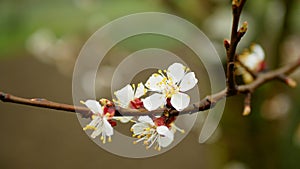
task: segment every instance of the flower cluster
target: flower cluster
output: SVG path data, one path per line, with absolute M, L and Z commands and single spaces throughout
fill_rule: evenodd
M 133 143 L 143 142 L 148 149 L 154 145 L 155 149 L 159 151 L 161 148 L 166 147 L 172 143 L 174 139 L 174 134 L 177 130 L 183 133 L 185 131 L 177 127 L 174 123 L 176 116 L 167 114 L 162 111 L 162 116 L 158 117 L 141 116 L 137 117 L 129 117 L 125 116 L 119 117 L 114 117 L 116 106 L 128 109 L 144 109 L 151 111 L 161 108 L 167 108 L 167 110 L 174 110 L 181 111 L 188 107 L 190 100 L 190 96 L 183 92 L 186 92 L 194 87 L 198 82 L 194 72 L 192 72 L 186 67 L 179 63 L 175 63 L 170 65 L 167 70 L 158 70 L 158 72 L 151 75 L 148 79 L 145 84 L 139 83 L 137 86 L 133 84 L 129 84 L 114 93 L 116 97 L 112 102 L 106 99 L 101 99 L 100 103 L 93 100 L 88 100 L 82 103 L 86 105 L 91 111 L 93 113 L 92 120 L 83 130 L 93 130 L 91 137 L 95 139 L 98 135 L 104 144 L 108 138 L 109 143 L 113 134 L 113 127 L 117 123 L 113 120 L 118 120 L 123 123 L 132 122 L 134 123 L 130 130 L 133 132 L 133 136 L 138 139 Z

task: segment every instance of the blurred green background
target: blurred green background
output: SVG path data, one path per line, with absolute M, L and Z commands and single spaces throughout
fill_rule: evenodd
M 23 106 L 6 103 L 0 103 L 1 120 L 0 125 L 0 168 L 7 169 L 20 168 L 24 169 L 39 168 L 51 169 L 60 168 L 158 168 L 213 169 L 217 168 L 226 169 L 298 169 L 300 165 L 300 108 L 299 103 L 300 95 L 300 88 L 291 89 L 278 82 L 272 82 L 256 91 L 252 101 L 253 109 L 252 114 L 247 117 L 242 117 L 243 101 L 243 96 L 232 97 L 227 100 L 225 111 L 219 127 L 212 139 L 206 144 L 198 144 L 199 128 L 197 126 L 181 143 L 170 151 L 161 155 L 145 159 L 131 159 L 119 157 L 104 151 L 91 141 L 83 131 L 74 114 L 51 110 Z M 0 0 L 0 90 L 6 92 L 29 98 L 37 97 L 72 104 L 72 73 L 76 58 L 85 41 L 99 28 L 112 20 L 132 13 L 152 11 L 171 13 L 188 20 L 200 28 L 213 42 L 224 62 L 225 51 L 222 45 L 224 38 L 229 38 L 231 19 L 230 0 L 130 0 L 115 1 L 103 0 L 73 0 L 65 1 L 55 0 L 51 1 L 41 0 Z M 300 0 L 250 0 L 246 4 L 242 19 L 249 22 L 249 30 L 239 47 L 238 52 L 253 42 L 260 43 L 265 49 L 269 68 L 274 68 L 295 60 L 300 54 Z M 175 41 L 163 39 L 158 40 L 154 35 L 130 40 L 119 45 L 117 51 L 111 53 L 104 63 L 103 76 L 99 77 L 97 92 L 105 93 L 103 97 L 110 96 L 109 84 L 105 83 L 105 79 L 111 76 L 115 66 L 120 62 L 120 55 L 126 55 L 134 51 L 148 47 L 159 46 L 179 54 L 193 67 L 194 59 L 186 59 L 187 49 Z M 291 76 L 300 83 L 300 72 L 298 71 Z

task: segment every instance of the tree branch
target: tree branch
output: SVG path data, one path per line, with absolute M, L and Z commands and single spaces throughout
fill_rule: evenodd
M 237 92 L 237 87 L 235 79 L 235 69 L 236 53 L 236 49 L 239 42 L 242 37 L 243 37 L 247 30 L 247 22 L 244 22 L 241 28 L 238 31 L 238 28 L 241 12 L 246 1 L 247 0 L 243 0 L 237 1 L 239 0 L 233 0 L 232 3 L 233 23 L 232 21 L 231 37 L 230 42 L 228 41 L 224 41 L 227 57 L 227 86 L 228 90 L 227 91 L 228 95 L 235 95 L 238 91 Z
M 255 91 L 255 89 L 272 80 L 278 80 L 281 76 L 286 76 L 293 72 L 300 67 L 300 57 L 297 61 L 286 65 L 278 69 L 271 71 L 258 74 L 256 79 L 250 84 L 237 86 L 237 90 L 236 94 L 232 95 L 232 94 L 228 95 L 227 89 L 223 89 L 223 90 L 215 94 L 208 96 L 203 99 L 198 103 L 195 103 L 191 105 L 184 110 L 180 112 L 176 111 L 177 110 L 160 109 L 152 111 L 148 111 L 144 109 L 125 109 L 117 106 L 115 116 L 131 116 L 154 115 L 161 115 L 164 111 L 169 111 L 170 114 L 174 115 L 189 114 L 196 113 L 200 111 L 204 111 L 213 108 L 216 103 L 226 97 L 237 95 L 239 93 L 251 93 Z M 8 102 L 17 104 L 21 104 L 30 106 L 46 108 L 50 109 L 61 110 L 69 112 L 80 113 L 84 117 L 90 117 L 91 113 L 89 109 L 85 107 L 77 106 L 66 104 L 49 101 L 45 99 L 36 98 L 30 99 L 20 97 L 9 94 L 0 91 L 0 100 L 4 102 Z
M 145 109 L 126 109 L 116 106 L 115 109 L 115 116 L 131 116 L 154 115 L 160 115 L 165 112 L 175 116 L 183 114 L 190 114 L 210 109 L 221 100 L 226 97 L 234 96 L 240 93 L 246 94 L 246 98 L 245 103 L 246 107 L 250 107 L 251 95 L 255 90 L 262 85 L 272 80 L 278 80 L 282 81 L 293 88 L 296 84 L 296 82 L 286 76 L 288 75 L 296 70 L 300 65 L 300 58 L 295 62 L 286 65 L 278 69 L 253 75 L 255 80 L 249 84 L 237 86 L 235 79 L 235 62 L 237 61 L 236 56 L 236 48 L 241 38 L 243 37 L 247 30 L 247 22 L 244 22 L 240 29 L 238 31 L 238 26 L 241 12 L 246 1 L 247 0 L 233 0 L 232 3 L 233 19 L 231 35 L 231 40 L 224 40 L 224 45 L 226 49 L 227 55 L 227 87 L 221 91 L 203 99 L 198 103 L 193 104 L 188 107 L 184 110 L 180 112 L 172 109 L 160 109 L 152 111 L 148 111 Z M 79 113 L 84 117 L 88 118 L 92 114 L 88 108 L 84 107 L 65 104 L 49 101 L 45 99 L 36 98 L 32 99 L 23 98 L 2 92 L 0 92 L 0 100 L 4 102 L 8 102 L 12 103 L 58 110 L 63 110 L 63 111 Z

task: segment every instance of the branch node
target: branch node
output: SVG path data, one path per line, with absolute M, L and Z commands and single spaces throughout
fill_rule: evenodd
M 239 1 L 240 0 L 232 0 L 232 7 L 233 9 L 238 8 L 240 4 Z
M 286 84 L 290 87 L 295 88 L 297 86 L 297 82 L 293 79 L 289 77 L 285 76 L 287 75 L 281 74 L 276 78 Z
M 230 46 L 230 40 L 226 39 L 224 41 L 224 46 L 227 52 L 229 50 Z
M 33 98 L 29 100 L 34 102 L 36 101 L 39 102 L 50 102 L 46 99 L 42 98 Z
M 248 22 L 247 21 L 243 22 L 243 23 L 240 29 L 239 28 L 239 33 L 245 33 L 248 29 Z
M 5 97 L 7 96 L 5 96 L 6 94 L 2 92 L 0 94 L 0 100 L 4 102 L 5 101 Z
M 286 79 L 286 84 L 291 87 L 294 88 L 297 86 L 297 82 L 293 79 L 288 77 Z
M 251 107 L 248 105 L 244 107 L 244 110 L 242 115 L 244 116 L 248 116 L 251 112 Z
M 228 62 L 228 67 L 227 84 L 228 88 L 227 93 L 229 96 L 234 95 L 237 93 L 237 86 L 235 80 L 235 73 L 234 75 L 235 64 L 234 62 L 230 62 L 229 64 Z M 232 73 L 233 71 L 233 75 Z

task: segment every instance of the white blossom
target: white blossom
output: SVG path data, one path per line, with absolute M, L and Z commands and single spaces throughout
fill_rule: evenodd
M 131 127 L 131 131 L 133 132 L 133 136 L 139 138 L 133 143 L 135 144 L 142 141 L 147 146 L 146 148 L 148 149 L 154 145 L 156 143 L 155 149 L 159 151 L 160 151 L 163 146 L 163 148 L 168 146 L 173 142 L 174 138 L 174 133 L 166 126 L 165 125 L 157 126 L 152 119 L 148 116 L 140 116 L 135 124 Z
M 101 135 L 100 138 L 104 144 L 105 142 L 106 144 L 106 137 L 108 137 L 108 142 L 111 142 L 111 137 L 113 134 L 113 128 L 109 122 L 108 121 L 110 114 L 108 113 L 105 115 L 104 116 L 103 109 L 99 103 L 98 101 L 92 100 L 88 100 L 85 102 L 81 102 L 84 104 L 91 110 L 93 114 L 92 117 L 92 121 L 82 129 L 85 130 L 93 130 L 92 134 L 91 135 L 92 138 L 96 138 L 97 136 Z
M 250 70 L 255 73 L 259 72 L 265 69 L 265 54 L 263 49 L 260 45 L 256 44 L 254 44 L 250 46 L 250 50 L 248 50 L 244 51 L 241 55 L 238 56 L 239 61 Z M 242 75 L 243 79 L 245 83 L 249 83 L 253 81 L 253 79 L 252 75 L 239 64 L 237 64 L 237 69 L 236 74 L 241 75 Z
M 190 99 L 189 95 L 183 93 L 193 88 L 198 82 L 195 76 L 195 72 L 189 72 L 188 73 L 189 69 L 179 63 L 175 63 L 170 65 L 168 69 L 164 71 L 166 75 L 159 69 L 159 74 L 157 73 L 152 74 L 150 78 L 147 81 L 145 85 L 151 91 L 155 92 L 155 94 L 151 95 L 143 100 L 144 106 L 147 110 L 151 111 L 163 106 L 167 104 L 167 99 L 170 99 L 170 103 L 176 110 L 180 111 L 184 109 L 189 105 Z
M 130 106 L 130 102 L 135 100 L 146 94 L 147 90 L 142 83 L 139 83 L 136 89 L 134 83 L 132 86 L 128 84 L 123 88 L 115 92 L 114 93 L 117 98 L 116 103 L 119 104 L 120 107 L 127 108 Z
M 115 92 L 114 93 L 117 98 L 118 99 L 113 101 L 118 104 L 120 107 L 125 108 L 133 108 L 137 109 L 141 107 L 142 105 L 142 101 L 141 103 L 140 97 L 146 94 L 147 92 L 147 90 L 142 83 L 139 83 L 136 88 L 134 84 L 132 86 L 128 84 L 123 88 Z M 120 120 L 120 122 L 125 123 L 129 122 L 133 117 L 132 117 L 122 116 L 124 117 L 119 117 L 115 119 Z
M 251 70 L 255 72 L 259 71 L 261 68 L 260 69 L 261 64 L 264 60 L 265 58 L 265 54 L 263 49 L 260 45 L 256 44 L 252 44 L 254 45 L 250 46 L 250 51 L 247 51 L 240 55 L 239 58 L 240 62 L 241 62 L 247 67 Z

